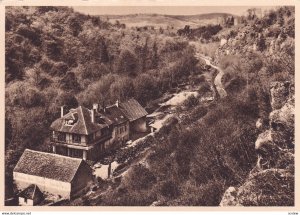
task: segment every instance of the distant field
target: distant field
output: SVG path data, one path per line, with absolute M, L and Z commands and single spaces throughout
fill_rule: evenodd
M 168 26 L 173 27 L 176 29 L 184 27 L 185 25 L 189 25 L 193 28 L 198 27 L 202 25 L 213 24 L 217 24 L 222 22 L 223 18 L 232 14 L 220 13 L 214 13 L 212 14 L 206 14 L 187 16 L 174 16 L 170 15 L 152 14 L 142 14 L 120 15 L 101 15 L 102 19 L 106 19 L 108 18 L 110 22 L 114 23 L 118 20 L 120 23 L 124 23 L 128 27 L 130 27 L 139 26 L 137 27 L 146 26 L 162 27 L 164 28 Z

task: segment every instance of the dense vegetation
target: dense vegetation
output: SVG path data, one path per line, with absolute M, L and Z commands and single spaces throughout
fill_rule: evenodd
M 146 166 L 140 165 L 133 167 L 120 184 L 115 184 L 115 189 L 111 189 L 106 193 L 88 203 L 92 205 L 149 205 L 154 202 L 158 205 L 197 205 L 214 206 L 219 204 L 224 192 L 228 187 L 241 185 L 255 165 L 257 157 L 254 148 L 254 143 L 258 134 L 255 124 L 257 119 L 261 118 L 267 127 L 267 122 L 270 111 L 270 82 L 275 81 L 294 81 L 294 36 L 292 31 L 294 23 L 294 8 L 285 7 L 268 13 L 260 19 L 253 15 L 249 16 L 242 25 L 231 28 L 226 38 L 233 39 L 225 46 L 220 48 L 215 59 L 224 70 L 225 74 L 223 80 L 228 94 L 227 98 L 218 101 L 208 106 L 195 102 L 192 98 L 184 104 L 189 109 L 185 113 L 187 120 L 181 120 L 177 125 L 173 124 L 160 131 L 156 138 L 158 143 L 151 150 L 146 160 Z M 242 38 L 232 31 L 242 32 L 249 31 L 254 33 Z M 278 34 L 267 33 L 277 28 L 279 23 L 285 27 L 280 29 Z M 264 48 L 260 47 L 262 37 L 265 41 Z M 265 31 L 261 34 L 261 24 L 265 27 Z M 276 48 L 276 53 L 270 54 L 270 50 Z M 221 53 L 225 49 L 229 50 L 229 54 Z M 279 60 L 273 60 L 279 56 L 285 56 Z M 258 48 L 253 50 L 253 44 L 257 44 Z M 273 43 L 277 43 L 278 47 L 272 47 Z M 286 204 L 293 201 L 289 199 Z M 242 44 L 245 40 L 248 44 Z
M 5 75 L 6 85 L 6 158 L 7 178 L 11 178 L 12 169 L 25 148 L 30 148 L 42 150 L 48 150 L 47 140 L 50 124 L 59 114 L 59 106 L 64 105 L 71 107 L 75 107 L 80 104 L 90 107 L 93 102 L 112 104 L 116 99 L 123 100 L 134 97 L 145 106 L 149 100 L 157 98 L 170 88 L 183 81 L 192 73 L 198 70 L 197 61 L 193 55 L 193 51 L 186 41 L 172 38 L 158 33 L 141 32 L 137 30 L 126 29 L 119 23 L 113 24 L 96 17 L 80 14 L 67 7 L 7 7 L 6 12 L 6 41 L 5 45 L 6 63 L 6 71 Z
M 6 109 L 5 120 L 6 124 L 5 137 L 6 194 L 9 195 L 12 169 L 25 148 L 29 148 L 48 151 L 47 142 L 49 124 L 59 115 L 59 108 L 62 104 L 72 108 L 80 104 L 90 107 L 93 102 L 110 104 L 117 99 L 123 100 L 133 96 L 145 106 L 178 84 L 192 80 L 194 85 L 199 85 L 199 90 L 204 92 L 209 91 L 210 87 L 203 77 L 196 79 L 190 75 L 202 73 L 206 68 L 194 57 L 194 50 L 183 37 L 191 38 L 200 37 L 210 42 L 211 37 L 228 39 L 228 43 L 217 50 L 214 59 L 225 72 L 223 79 L 228 95 L 225 99 L 213 101 L 210 105 L 204 105 L 191 97 L 180 111 L 185 119 L 161 130 L 155 138 L 158 144 L 154 144 L 147 158 L 147 165 L 135 165 L 121 182 L 112 185 L 104 194 L 92 200 L 83 197 L 70 204 L 113 205 L 149 205 L 156 201 L 163 205 L 218 205 L 225 190 L 228 186 L 241 184 L 255 164 L 254 142 L 257 136 L 255 122 L 259 117 L 267 120 L 270 109 L 269 84 L 275 80 L 294 80 L 294 8 L 286 7 L 271 11 L 262 18 L 258 18 L 252 10 L 240 26 L 225 26 L 215 25 L 203 26 L 193 30 L 188 27 L 178 32 L 182 37 L 172 37 L 162 32 L 149 29 L 128 28 L 120 23 L 112 23 L 93 16 L 83 15 L 65 7 L 7 7 L 6 12 L 6 41 L 5 45 L 6 63 Z M 101 187 L 110 186 L 108 182 L 101 181 Z M 244 38 L 240 36 L 239 32 L 245 32 Z M 230 54 L 224 54 L 228 49 Z M 275 51 L 270 53 L 274 46 Z
M 216 35 L 222 28 L 220 24 L 216 25 L 211 25 L 203 26 L 193 29 L 188 25 L 187 25 L 182 29 L 180 29 L 177 31 L 178 35 L 182 36 L 186 36 L 190 39 L 200 38 L 205 40 L 206 41 L 212 38 L 212 36 Z

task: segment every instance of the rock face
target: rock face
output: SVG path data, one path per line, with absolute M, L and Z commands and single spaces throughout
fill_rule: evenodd
M 238 189 L 234 187 L 229 187 L 225 192 L 221 201 L 220 206 L 237 206 L 240 204 L 237 201 L 237 195 Z
M 294 204 L 294 133 L 295 119 L 294 113 L 295 109 L 294 98 L 294 86 L 288 82 L 276 82 L 271 85 L 270 90 L 272 111 L 269 116 L 269 128 L 261 133 L 258 137 L 255 143 L 255 147 L 258 159 L 255 167 L 250 173 L 244 184 L 237 188 L 231 187 L 226 191 L 219 206 L 293 206 Z M 261 129 L 260 122 L 258 119 L 257 128 Z
M 270 89 L 271 97 L 271 105 L 273 110 L 280 109 L 287 101 L 289 97 L 288 94 L 289 96 L 290 83 L 288 82 L 274 82 L 271 86 L 271 91 Z
M 281 169 L 266 169 L 250 175 L 249 179 L 238 189 L 237 200 L 238 204 L 246 206 L 294 206 L 294 175 L 287 170 Z

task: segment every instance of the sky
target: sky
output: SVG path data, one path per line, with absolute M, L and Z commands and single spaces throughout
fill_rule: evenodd
M 87 14 L 92 15 L 124 15 L 128 14 L 147 13 L 152 13 L 172 15 L 192 15 L 208 13 L 228 13 L 236 15 L 244 15 L 248 8 L 253 8 L 253 6 L 76 6 L 78 7 L 73 6 L 74 10 Z M 262 11 L 274 8 L 274 6 L 259 6 L 262 10 Z

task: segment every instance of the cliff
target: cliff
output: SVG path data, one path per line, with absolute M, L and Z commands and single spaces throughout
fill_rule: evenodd
M 294 85 L 289 82 L 273 82 L 270 87 L 271 103 L 272 111 L 269 115 L 269 125 L 266 129 L 261 124 L 259 119 L 256 125 L 261 132 L 258 136 L 254 146 L 257 154 L 257 163 L 250 173 L 248 177 L 240 187 L 229 187 L 224 194 L 219 206 L 290 206 L 294 205 L 294 146 L 295 142 L 294 137 L 294 126 L 295 122 L 294 117 L 295 108 L 294 93 Z

